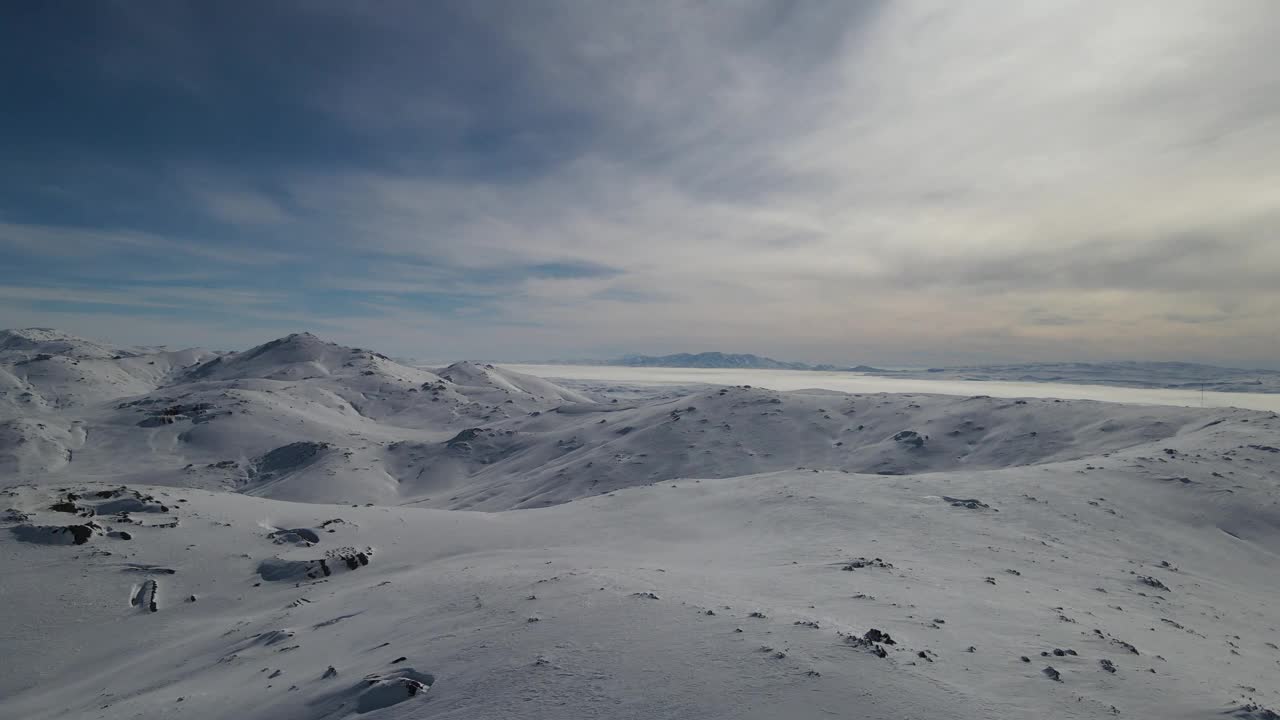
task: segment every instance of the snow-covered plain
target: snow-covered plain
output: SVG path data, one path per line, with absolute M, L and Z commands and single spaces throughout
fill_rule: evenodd
M 564 384 L 478 362 L 424 370 L 300 333 L 239 353 L 126 349 L 40 330 L 0 333 L 0 598 L 0 718 L 991 718 L 1273 718 L 1280 705 L 1280 417 L 1268 410 L 1138 405 L 1036 397 L 1002 398 L 985 382 L 982 395 L 809 390 L 667 378 L 666 384 L 586 377 Z
M 849 393 L 930 393 L 960 395 L 984 394 L 1007 398 L 1031 397 L 1094 400 L 1106 402 L 1219 408 L 1232 407 L 1280 412 L 1280 394 L 1270 389 L 1264 392 L 1201 391 L 1200 387 L 1138 387 L 1104 384 L 1090 384 L 1082 380 L 1067 382 L 991 379 L 965 380 L 949 374 L 929 375 L 922 373 L 899 377 L 847 371 L 818 371 L 727 368 L 723 369 L 611 366 L 607 365 L 510 364 L 503 366 L 516 371 L 555 380 L 568 380 L 574 383 L 587 380 L 626 386 L 714 384 L 747 384 L 779 390 L 819 388 Z M 1132 382 L 1124 376 L 1116 376 L 1114 383 Z
M 1134 387 L 1185 389 L 1251 393 L 1280 393 L 1280 371 L 1261 369 L 1241 369 L 1189 363 L 1163 362 L 1119 362 L 1089 363 L 1069 362 L 1065 363 L 1042 363 L 905 370 L 877 370 L 877 374 L 911 378 L 1074 383 Z

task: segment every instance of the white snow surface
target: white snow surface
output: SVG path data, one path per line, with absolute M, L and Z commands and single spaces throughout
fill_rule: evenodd
M 967 718 L 1273 718 L 1280 702 L 1280 508 L 1280 418 L 1265 410 L 1130 405 L 1092 401 L 689 385 L 637 389 L 596 381 L 560 384 L 479 362 L 426 370 L 298 333 L 241 353 L 123 349 L 42 330 L 7 332 L 0 346 L 0 657 L 0 718 Z M 74 372 L 33 371 L 32 363 Z
M 1053 379 L 1001 379 L 997 374 L 978 378 L 947 373 L 907 372 L 888 375 L 847 371 L 649 367 L 631 367 L 599 365 L 535 365 L 514 364 L 505 366 L 513 370 L 575 385 L 585 382 L 612 387 L 643 387 L 704 384 L 747 384 L 779 390 L 818 388 L 851 393 L 934 393 L 960 395 L 989 395 L 1008 398 L 1035 397 L 1094 400 L 1117 403 L 1168 405 L 1191 407 L 1236 407 L 1280 412 L 1280 394 L 1273 388 L 1238 385 L 1203 388 L 1199 383 L 1187 383 L 1179 387 L 1126 385 L 1132 375 L 1118 374 L 1108 381 L 1096 375 Z M 1221 389 L 1234 386 L 1235 391 Z

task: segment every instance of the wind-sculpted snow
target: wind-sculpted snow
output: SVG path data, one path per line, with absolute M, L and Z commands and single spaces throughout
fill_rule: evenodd
M 19 659 L 0 672 L 0 718 L 190 718 L 759 718 L 1267 718 L 1280 706 L 1276 559 L 1280 557 L 1280 417 L 1266 412 L 1051 400 L 767 390 L 745 386 L 570 390 L 495 366 L 462 362 L 434 372 L 400 365 L 377 354 L 296 335 L 241 353 L 211 355 L 157 375 L 137 394 L 43 384 L 36 401 L 1 404 L 0 473 L 0 654 Z M 81 362 L 148 363 L 157 350 L 104 358 L 89 347 L 64 356 Z
M 548 505 L 631 486 L 684 477 L 716 478 L 799 467 L 883 475 L 903 475 L 965 469 L 994 469 L 1059 462 L 1146 446 L 1194 431 L 1215 417 L 1268 417 L 1261 413 L 1222 411 L 1209 415 L 1195 409 L 1120 406 L 1103 403 L 907 395 L 847 395 L 817 391 L 778 392 L 755 388 L 733 387 L 708 390 L 670 400 L 630 405 L 606 403 L 502 421 L 471 428 L 443 443 L 400 442 L 387 447 L 385 469 L 399 479 L 401 495 L 431 506 L 491 510 Z
M 1275 573 L 1261 572 L 1280 552 L 1280 519 L 1275 484 L 1245 470 L 1245 451 L 1235 452 L 1235 477 L 1168 484 L 1122 467 L 1088 470 L 1089 461 L 1005 470 L 885 476 L 799 470 L 718 480 L 685 480 L 639 487 L 539 510 L 498 513 L 285 503 L 257 497 L 185 489 L 88 485 L 10 488 L 0 497 L 10 508 L 0 522 L 14 528 L 88 522 L 131 533 L 128 539 L 95 532 L 83 544 L 45 545 L 0 532 L 0 571 L 6 579 L 6 655 L 25 658 L 0 677 L 0 717 L 81 717 L 301 718 L 410 717 L 830 717 L 834 707 L 872 718 L 1179 717 L 1262 717 L 1280 702 L 1273 680 L 1280 665 L 1273 597 L 1280 589 Z M 114 498 L 142 496 L 163 504 L 180 523 L 122 524 L 111 515 L 82 519 L 52 506 L 100 507 Z M 1148 465 L 1221 461 L 1202 456 L 1146 458 Z M 1256 522 L 1246 529 L 1235 520 L 1247 508 Z

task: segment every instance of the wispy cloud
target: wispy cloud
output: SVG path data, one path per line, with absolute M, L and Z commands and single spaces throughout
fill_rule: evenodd
M 214 219 L 233 225 L 274 225 L 288 222 L 289 216 L 285 210 L 267 196 L 257 193 L 240 190 L 212 189 L 200 189 L 194 193 L 197 200 Z
M 220 243 L 186 240 L 142 231 L 103 229 L 0 222 L 0 246 L 25 256 L 41 256 L 57 259 L 78 261 L 127 253 L 161 256 L 173 254 L 237 265 L 267 265 L 281 263 L 291 258 L 290 253 L 246 247 L 229 247 Z

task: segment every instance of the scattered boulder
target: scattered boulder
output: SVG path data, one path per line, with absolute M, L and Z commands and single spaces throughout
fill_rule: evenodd
M 950 504 L 954 507 L 961 507 L 973 510 L 982 509 L 990 509 L 989 505 L 977 499 L 964 499 L 947 496 L 943 496 L 942 499 Z
M 464 429 L 445 442 L 446 446 L 450 448 L 469 449 L 469 443 L 477 438 L 484 432 L 483 428 L 476 427 Z
M 868 568 L 893 569 L 893 565 L 884 561 L 880 558 L 875 558 L 869 559 L 864 557 L 860 557 L 854 559 L 843 565 L 841 569 L 845 571 L 853 571 L 864 568 Z
M 272 539 L 275 544 L 287 544 L 305 546 L 309 546 L 318 543 L 320 540 L 318 533 L 314 530 L 307 528 L 296 528 L 292 529 L 277 529 L 268 534 L 268 538 Z
M 1128 652 L 1134 655 L 1139 655 L 1139 652 L 1135 646 L 1125 641 L 1113 637 L 1110 641 L 1112 645 L 1116 645 L 1124 649 Z
M 340 570 L 353 570 L 368 565 L 373 554 L 372 547 L 361 550 L 348 547 L 344 547 L 328 551 L 323 558 L 307 560 L 297 560 L 274 557 L 266 559 L 259 563 L 257 572 L 264 581 L 286 581 L 299 582 L 327 577 Z
M 918 449 L 923 447 L 926 441 L 925 437 L 913 430 L 904 430 L 895 434 L 892 439 L 897 442 L 905 446 Z
M 1228 711 L 1229 716 L 1240 720 L 1280 720 L 1280 714 L 1255 703 L 1248 703 L 1238 707 L 1232 711 Z
M 886 658 L 888 653 L 881 644 L 869 638 L 876 637 L 888 638 L 888 634 L 880 634 L 880 631 L 872 629 L 862 637 L 854 635 L 848 635 L 844 637 L 845 643 L 849 645 L 867 650 L 878 657 L 882 658 Z M 887 644 L 892 644 L 893 640 L 887 640 Z
M 895 645 L 896 641 L 889 634 L 874 628 L 872 628 L 864 634 L 863 639 L 870 642 L 881 643 L 888 645 Z
M 158 583 L 152 579 L 147 579 L 140 584 L 134 587 L 131 596 L 131 605 L 152 612 L 158 612 Z
M 356 700 L 356 712 L 362 714 L 389 707 L 424 693 L 431 689 L 435 682 L 435 677 L 429 673 L 422 673 L 410 668 L 403 668 L 389 673 L 373 674 L 366 676 L 363 680 L 365 687 Z
M 1137 577 L 1138 582 L 1153 588 L 1164 591 L 1170 591 L 1170 588 L 1157 578 L 1149 576 L 1140 576 Z

